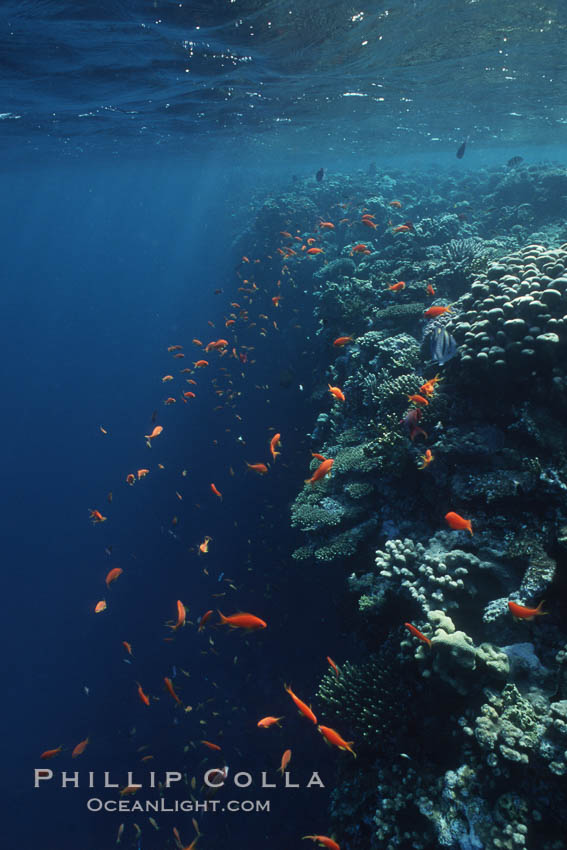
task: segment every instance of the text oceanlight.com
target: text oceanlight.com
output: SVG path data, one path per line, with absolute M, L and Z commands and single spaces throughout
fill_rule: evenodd
M 87 808 L 90 812 L 149 813 L 202 813 L 206 812 L 219 813 L 230 813 L 243 812 L 247 813 L 264 812 L 270 812 L 270 800 L 231 800 L 227 801 L 213 800 L 198 801 L 194 800 L 176 800 L 167 802 L 162 798 L 155 800 L 119 800 L 113 799 L 104 801 L 99 798 L 90 798 L 87 802 Z

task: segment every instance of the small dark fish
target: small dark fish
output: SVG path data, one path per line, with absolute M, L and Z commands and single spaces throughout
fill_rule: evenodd
M 410 220 L 408 220 L 404 222 L 404 226 L 409 228 L 410 231 L 415 232 L 415 229 L 412 221 Z
M 280 372 L 279 381 L 280 386 L 287 389 L 291 386 L 294 380 L 294 376 L 290 369 L 285 368 Z
M 465 153 L 467 141 L 468 141 L 468 136 L 458 149 L 456 153 L 456 157 L 460 159 L 462 159 Z
M 155 424 L 156 420 L 157 420 L 158 412 L 157 410 L 154 410 L 152 414 L 151 419 L 152 424 Z
M 323 180 L 324 173 L 324 169 L 322 168 L 321 168 L 317 171 L 315 176 L 317 181 L 320 182 Z
M 511 168 L 513 168 L 519 165 L 523 162 L 523 157 L 519 156 L 514 156 L 507 162 L 507 166 Z
M 438 327 L 432 333 L 430 337 L 430 343 L 431 359 L 435 362 L 442 366 L 456 355 L 458 346 L 453 336 L 444 328 Z

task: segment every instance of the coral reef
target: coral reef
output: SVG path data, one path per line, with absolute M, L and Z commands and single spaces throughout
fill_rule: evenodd
M 311 436 L 313 451 L 335 460 L 331 474 L 313 487 L 306 485 L 291 506 L 292 524 L 307 535 L 294 557 L 314 561 L 342 560 L 358 613 L 350 627 L 359 634 L 361 661 L 342 664 L 339 677 L 329 672 L 320 684 L 319 697 L 331 722 L 357 744 L 358 762 L 343 761 L 331 807 L 333 827 L 344 850 L 523 848 L 555 850 L 566 846 L 567 819 L 562 801 L 567 790 L 567 640 L 564 623 L 567 535 L 567 227 L 564 222 L 567 170 L 554 164 L 521 165 L 468 172 L 466 179 L 450 174 L 421 180 L 403 171 L 336 178 L 333 185 L 306 194 L 325 218 L 348 195 L 349 212 L 324 239 L 324 259 L 308 273 L 300 259 L 286 258 L 300 285 L 311 294 L 321 361 L 314 366 L 316 421 Z M 429 361 L 431 334 L 452 334 L 458 352 L 441 367 Z M 515 623 L 507 603 L 534 608 L 544 599 L 546 616 L 526 615 Z M 453 511 L 470 521 L 472 532 L 449 529 L 443 517 Z M 326 384 L 341 387 L 345 402 L 329 400 Z M 348 347 L 336 349 L 332 342 L 343 334 L 353 338 Z M 373 226 L 364 225 L 358 211 L 373 215 Z

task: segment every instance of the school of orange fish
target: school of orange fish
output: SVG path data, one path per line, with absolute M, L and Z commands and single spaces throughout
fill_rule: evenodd
M 310 235 L 280 231 L 278 235 L 280 244 L 262 260 L 243 256 L 236 271 L 238 300 L 231 301 L 223 322 L 230 339 L 220 338 L 205 343 L 193 337 L 192 345 L 210 359 L 199 357 L 175 375 L 168 373 L 161 377 L 161 384 L 177 385 L 176 395 L 168 395 L 162 402 L 165 407 L 198 402 L 199 380 L 209 372 L 214 393 L 224 402 L 216 410 L 226 406 L 233 409 L 240 394 L 235 388 L 233 376 L 226 363 L 232 362 L 239 371 L 254 365 L 253 346 L 239 344 L 239 330 L 257 328 L 260 336 L 266 336 L 270 329 L 280 331 L 276 320 L 264 312 L 257 313 L 257 320 L 250 316 L 257 300 L 271 303 L 272 309 L 285 310 L 286 284 L 292 296 L 293 263 L 325 261 L 324 233 L 335 230 L 334 222 L 321 220 Z M 436 375 L 407 397 L 412 404 L 402 421 L 412 443 L 419 436 L 427 439 L 429 435 L 418 425 L 423 410 L 443 379 Z M 284 688 L 300 714 L 316 727 L 326 743 L 355 757 L 354 742 L 345 740 L 339 732 L 318 722 L 313 710 L 285 683 Z M 206 610 L 194 624 L 189 622 L 187 608 L 181 600 L 172 598 L 172 608 L 176 608 L 176 619 L 165 624 L 172 634 L 163 640 L 172 640 L 177 632 L 192 624 L 200 632 L 212 626 L 213 608 Z M 214 625 L 251 633 L 267 628 L 268 624 L 257 615 L 247 612 L 237 612 L 227 615 L 218 610 L 218 619 Z M 281 433 L 275 432 L 267 443 L 268 461 L 246 462 L 247 469 L 263 477 L 274 469 L 282 447 Z M 254 281 L 253 266 L 268 262 L 277 273 L 276 294 L 272 295 Z M 304 483 L 312 487 L 331 473 L 334 460 L 312 451 L 311 456 L 319 463 Z M 509 601 L 509 611 L 515 619 L 530 621 L 544 613 L 541 603 L 534 609 Z M 156 423 L 157 414 L 154 410 L 151 433 L 142 435 L 148 449 L 167 438 L 167 427 Z M 473 532 L 471 521 L 450 510 L 444 517 L 451 530 Z M 123 474 L 123 484 L 132 487 L 153 474 L 150 466 Z M 164 689 L 181 711 L 191 711 L 175 688 L 171 678 L 163 677 Z M 172 829 L 177 850 L 192 850 L 202 835 L 194 818 L 195 837 L 189 845 L 184 845 L 177 827 Z M 149 695 L 139 681 L 134 681 L 132 693 L 148 708 L 158 697 Z M 312 834 L 303 837 L 331 850 L 340 850 L 339 844 L 329 836 Z M 424 319 L 434 319 L 452 310 L 450 305 L 434 305 L 423 312 Z M 112 567 L 104 578 L 107 591 L 125 573 L 121 567 Z M 257 727 L 261 729 L 279 726 L 284 716 L 269 715 L 258 720 Z M 167 346 L 167 351 L 177 363 L 186 359 L 185 347 L 179 343 Z M 195 545 L 198 556 L 208 556 L 212 537 L 204 533 L 202 542 Z M 391 220 L 387 226 L 396 234 L 410 234 L 414 228 L 410 221 L 395 226 Z M 91 508 L 88 516 L 94 526 L 104 523 L 108 519 L 99 508 Z M 373 231 L 377 228 L 374 215 L 363 210 L 359 223 Z M 432 641 L 410 622 L 404 626 L 415 637 L 430 647 Z M 82 756 L 90 743 L 88 736 L 71 749 L 71 759 Z M 435 460 L 431 449 L 426 449 L 418 464 L 418 469 L 425 470 Z M 328 390 L 333 399 L 342 404 L 347 400 L 341 387 L 328 385 Z M 353 337 L 344 335 L 334 340 L 333 348 L 340 349 L 356 342 Z M 64 752 L 63 745 L 43 751 L 40 758 L 47 761 Z M 278 770 L 283 775 L 291 760 L 292 749 L 285 749 Z M 113 612 L 105 597 L 94 605 L 93 613 Z M 350 256 L 372 253 L 366 244 L 358 243 L 350 251 Z M 200 744 L 214 753 L 222 749 L 219 744 L 201 739 Z M 208 486 L 211 493 L 222 502 L 224 496 L 214 481 Z M 389 284 L 388 290 L 394 293 L 405 289 L 405 281 Z M 121 796 L 135 793 L 138 787 L 126 786 L 119 791 Z M 340 669 L 331 658 L 326 658 L 336 677 L 340 676 Z M 128 656 L 133 656 L 132 644 L 126 640 L 121 643 Z M 354 223 L 344 217 L 337 224 L 348 229 Z M 115 843 L 120 843 L 125 829 L 121 823 Z M 394 199 L 389 205 L 394 209 L 401 209 L 402 203 Z M 110 429 L 100 425 L 99 432 L 109 438 Z M 436 296 L 430 283 L 425 290 L 430 297 Z M 158 461 L 153 471 L 166 469 Z M 220 785 L 226 775 L 218 769 Z M 141 762 L 153 759 L 152 755 L 144 755 Z M 182 502 L 183 495 L 176 490 L 175 496 Z M 112 490 L 107 496 L 108 503 L 112 504 Z M 179 518 L 173 517 L 172 527 L 176 526 Z M 276 252 L 282 265 L 276 266 Z M 214 294 L 222 294 L 224 290 L 218 288 Z M 216 323 L 208 321 L 209 327 L 214 328 Z M 135 824 L 138 838 L 141 828 Z M 252 270 L 244 277 L 245 268 Z M 186 383 L 195 389 L 185 389 Z

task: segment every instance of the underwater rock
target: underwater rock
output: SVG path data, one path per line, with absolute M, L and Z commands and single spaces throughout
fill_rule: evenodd
M 535 653 L 535 649 L 533 643 L 518 643 L 508 646 L 504 646 L 500 648 L 505 652 L 508 658 L 510 667 L 510 677 L 514 683 L 542 684 L 550 675 L 550 671 L 544 667 Z

